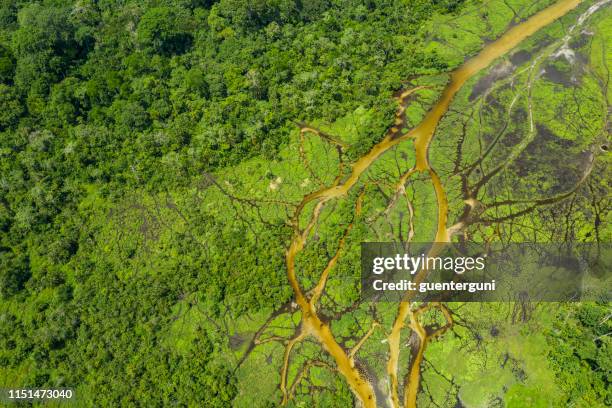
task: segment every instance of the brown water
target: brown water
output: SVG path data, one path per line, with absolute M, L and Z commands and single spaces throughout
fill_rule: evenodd
M 438 225 L 435 242 L 449 242 L 449 236 L 446 228 L 448 207 L 446 196 L 442 183 L 430 165 L 428 158 L 428 149 L 438 124 L 448 108 L 454 96 L 467 80 L 515 47 L 523 40 L 567 13 L 580 4 L 581 0 L 561 0 L 513 27 L 497 40 L 489 44 L 474 57 L 468 60 L 451 74 L 450 80 L 438 101 L 414 129 L 398 137 L 389 134 L 353 164 L 350 175 L 341 183 L 339 179 L 330 186 L 306 195 L 298 206 L 293 218 L 295 232 L 291 243 L 286 253 L 286 261 L 288 277 L 295 294 L 295 299 L 302 312 L 301 334 L 314 336 L 335 360 L 338 372 L 340 372 L 364 407 L 372 408 L 376 407 L 376 398 L 372 384 L 355 366 L 354 361 L 335 339 L 328 325 L 319 318 L 316 311 L 316 302 L 310 301 L 302 290 L 297 279 L 295 269 L 295 258 L 302 249 L 311 228 L 300 232 L 299 221 L 302 210 L 311 202 L 323 203 L 329 200 L 346 195 L 372 163 L 384 153 L 399 143 L 409 139 L 414 139 L 416 159 L 415 172 L 429 172 L 437 199 L 438 211 Z M 410 312 L 410 303 L 406 301 L 400 304 L 396 320 L 388 338 L 390 353 L 387 369 L 391 384 L 391 399 L 394 406 L 399 407 L 397 376 L 400 347 L 400 333 Z M 408 388 L 404 401 L 406 407 L 415 408 L 420 372 L 417 368 L 409 373 Z M 321 206 L 317 205 L 313 213 L 310 224 L 316 223 Z M 425 345 L 429 339 L 425 338 L 421 343 Z

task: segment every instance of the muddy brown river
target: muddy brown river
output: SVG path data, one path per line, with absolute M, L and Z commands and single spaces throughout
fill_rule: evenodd
M 353 358 L 338 344 L 328 325 L 321 320 L 317 314 L 315 299 L 319 299 L 320 293 L 315 293 L 310 300 L 299 285 L 295 269 L 295 257 L 302 250 L 312 225 L 316 223 L 323 204 L 332 199 L 345 196 L 358 181 L 360 177 L 382 154 L 403 141 L 414 140 L 416 160 L 415 168 L 413 173 L 426 172 L 430 174 L 437 201 L 438 211 L 437 229 L 435 241 L 443 243 L 450 240 L 447 228 L 448 205 L 444 188 L 439 178 L 430 165 L 428 157 L 429 146 L 439 122 L 446 112 L 454 96 L 465 83 L 477 73 L 488 66 L 496 59 L 506 54 L 526 38 L 569 12 L 580 4 L 581 0 L 561 0 L 511 28 L 497 40 L 489 44 L 478 53 L 452 72 L 449 82 L 443 91 L 440 98 L 416 127 L 399 137 L 389 135 L 353 164 L 350 173 L 344 181 L 339 178 L 330 186 L 306 195 L 298 206 L 293 217 L 295 233 L 286 254 L 286 261 L 288 278 L 294 292 L 296 301 L 302 312 L 301 338 L 311 336 L 317 339 L 336 362 L 337 370 L 345 379 L 353 392 L 364 407 L 373 408 L 377 406 L 375 393 L 371 382 L 356 368 Z M 403 406 L 407 408 L 415 407 L 419 381 L 419 364 L 412 364 L 418 369 L 410 371 L 404 398 L 401 405 L 398 395 L 398 382 L 396 376 L 400 350 L 400 333 L 410 312 L 410 302 L 400 303 L 397 317 L 388 338 L 390 355 L 387 367 L 391 389 L 390 402 L 395 407 Z M 316 203 L 309 225 L 305 230 L 300 230 L 299 223 L 301 213 L 309 203 Z M 430 340 L 426 338 L 421 342 L 424 346 Z M 422 359 L 423 353 L 419 352 L 416 357 Z

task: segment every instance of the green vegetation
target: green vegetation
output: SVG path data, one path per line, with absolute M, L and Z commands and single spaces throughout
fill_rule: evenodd
M 579 406 L 604 406 L 612 404 L 612 395 L 609 390 L 610 380 L 611 354 L 610 350 L 612 346 L 609 336 L 612 327 L 609 304 L 587 304 L 564 307 L 555 316 L 556 320 L 551 331 L 547 337 L 551 347 L 550 356 L 554 369 L 567 396 L 565 403 L 573 403 Z
M 421 121 L 448 83 L 450 71 L 509 29 L 553 1 L 351 0 L 290 0 L 28 1 L 0 0 L 0 387 L 73 387 L 79 406 L 142 406 L 271 407 L 281 404 L 285 346 L 303 321 L 287 278 L 286 251 L 296 228 L 308 227 L 317 202 L 308 203 L 295 222 L 292 217 L 304 195 L 345 179 L 354 163 L 390 132 L 395 120 L 402 119 L 398 133 L 406 133 Z M 449 203 L 448 227 L 463 219 L 467 189 L 483 206 L 462 232 L 467 240 L 611 242 L 608 212 L 609 125 L 612 7 L 599 10 L 563 44 L 568 29 L 593 1 L 538 32 L 461 88 L 441 122 L 428 152 L 432 165 L 441 178 Z M 417 406 L 599 407 L 610 405 L 610 304 L 605 302 L 566 304 L 448 304 L 456 324 L 426 348 Z M 389 351 L 387 334 L 397 314 L 397 304 L 369 304 L 358 297 L 361 241 L 431 241 L 436 234 L 439 207 L 431 173 L 416 173 L 397 191 L 397 180 L 415 165 L 415 145 L 408 139 L 391 148 L 372 164 L 349 192 L 326 203 L 295 262 L 299 283 L 306 291 L 314 287 L 333 254 L 340 254 L 318 305 L 320 316 L 342 348 L 348 351 L 367 335 L 356 361 L 357 368 L 376 380 L 377 399 L 382 405 L 390 386 L 385 372 Z M 350 407 L 356 399 L 332 357 L 313 339 L 296 342 L 287 366 L 288 407 Z M 418 340 L 407 324 L 402 333 L 399 377 L 407 376 Z M 442 309 L 424 312 L 423 325 L 443 326 Z M 396 117 L 397 96 L 402 90 L 419 89 L 401 102 L 406 112 Z

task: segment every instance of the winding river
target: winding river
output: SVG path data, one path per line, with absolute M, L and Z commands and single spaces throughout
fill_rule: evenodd
M 497 40 L 487 45 L 475 56 L 464 63 L 451 74 L 449 82 L 443 91 L 440 98 L 416 127 L 404 134 L 388 135 L 363 156 L 353 163 L 350 174 L 342 181 L 339 176 L 332 185 L 306 195 L 298 206 L 293 216 L 294 234 L 286 255 L 286 261 L 288 278 L 294 292 L 296 301 L 302 312 L 301 331 L 296 340 L 309 336 L 315 337 L 335 360 L 338 372 L 342 374 L 351 389 L 364 407 L 373 408 L 377 406 L 375 392 L 371 383 L 355 365 L 354 359 L 338 344 L 331 331 L 328 324 L 322 321 L 317 314 L 314 298 L 318 298 L 319 294 L 310 299 L 300 286 L 295 272 L 295 258 L 302 249 L 313 225 L 316 223 L 323 204 L 332 199 L 346 195 L 372 163 L 384 153 L 399 143 L 410 139 L 414 141 L 416 160 L 414 173 L 425 172 L 430 174 L 437 200 L 438 212 L 436 242 L 448 242 L 450 238 L 447 229 L 447 218 L 448 206 L 445 192 L 442 183 L 429 162 L 428 149 L 438 124 L 448 108 L 454 96 L 465 83 L 477 73 L 488 66 L 496 59 L 506 54 L 526 38 L 568 13 L 580 4 L 581 0 L 561 0 L 510 29 Z M 402 405 L 399 401 L 397 381 L 398 364 L 400 349 L 400 334 L 410 313 L 410 303 L 406 301 L 400 304 L 397 317 L 388 338 L 390 353 L 387 369 L 391 390 L 391 403 L 395 406 L 415 407 L 417 391 L 419 370 L 411 370 L 407 383 L 409 388 Z M 316 203 L 308 227 L 300 231 L 299 222 L 302 211 L 310 203 Z M 422 359 L 422 352 L 416 355 Z

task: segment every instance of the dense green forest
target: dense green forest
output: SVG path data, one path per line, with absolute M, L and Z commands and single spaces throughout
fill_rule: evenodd
M 78 406 L 140 406 L 269 407 L 281 404 L 282 347 L 256 342 L 270 326 L 283 326 L 271 336 L 287 336 L 301 321 L 286 274 L 285 254 L 293 233 L 292 212 L 305 194 L 344 175 L 352 163 L 383 139 L 396 118 L 398 92 L 413 87 L 426 87 L 406 110 L 402 127 L 414 127 L 440 95 L 451 70 L 513 26 L 554 2 L 550 1 L 376 0 L 301 0 L 34 1 L 0 0 L 0 387 L 74 387 Z M 611 404 L 610 305 L 585 302 L 538 309 L 520 324 L 506 321 L 506 308 L 478 316 L 476 305 L 467 307 L 461 317 L 476 322 L 451 334 L 447 350 L 436 341 L 424 379 L 429 397 L 420 394 L 420 406 L 465 403 L 457 406 L 547 406 L 536 381 L 549 382 L 555 406 L 604 406 Z M 365 216 L 353 215 L 359 195 L 353 190 L 324 215 L 315 236 L 320 245 L 307 247 L 297 260 L 304 286 L 315 285 L 320 272 L 347 236 L 347 249 L 324 298 L 327 319 L 340 321 L 332 327 L 347 349 L 366 328 L 366 306 L 360 302 L 354 278 L 359 262 L 358 242 L 392 236 L 372 233 Z M 610 106 L 610 90 L 599 86 L 610 62 L 610 6 L 588 22 L 594 39 L 572 45 L 584 60 L 583 94 L 567 89 L 563 101 L 575 98 L 585 107 L 584 127 L 591 133 L 578 136 L 575 146 L 558 142 L 554 154 L 570 151 L 575 156 L 592 145 L 606 152 L 609 123 L 600 105 Z M 315 361 L 308 387 L 295 386 L 290 406 L 349 407 L 356 399 L 340 376 L 323 370 L 334 363 L 312 344 L 306 342 L 297 361 Z M 456 349 L 473 350 L 482 365 L 481 344 L 488 343 L 505 365 L 485 372 L 504 380 L 483 385 L 483 398 L 459 398 L 461 386 L 474 386 L 475 371 L 448 383 L 431 377 L 435 366 Z M 573 218 L 571 239 L 588 242 L 609 242 L 606 169 L 610 162 L 606 156 L 594 165 L 599 175 L 585 193 L 576 186 L 576 202 L 589 208 Z M 366 177 L 364 213 L 374 218 L 386 208 L 382 201 L 392 195 L 384 179 L 414 157 L 414 152 L 398 148 Z M 410 193 L 420 221 L 415 240 L 431 241 L 437 209 L 428 175 L 416 179 Z M 533 55 L 560 38 L 587 4 L 524 47 Z M 313 137 L 300 142 L 305 124 L 313 124 L 341 140 L 339 150 Z M 552 162 L 553 167 L 533 170 L 533 185 L 526 181 L 513 191 L 536 191 L 562 163 Z M 456 145 L 441 145 L 435 154 L 443 178 L 452 178 L 450 166 Z M 457 182 L 445 180 L 451 193 L 449 214 L 459 217 L 464 204 Z M 451 114 L 441 127 L 455 141 L 478 132 L 466 124 L 462 138 Z M 556 235 L 543 213 L 526 216 L 548 237 Z M 514 95 L 505 87 L 491 104 L 500 115 Z M 483 102 L 466 92 L 458 97 L 455 112 Z M 540 124 L 553 132 L 568 125 L 542 112 Z M 537 350 L 522 359 L 513 336 Z M 493 134 L 498 116 L 479 122 L 477 128 Z M 550 64 L 569 78 L 573 68 L 556 60 Z M 498 319 L 503 341 L 485 321 Z M 558 91 L 540 87 L 539 102 Z M 528 101 L 521 101 L 519 122 L 525 122 Z M 530 178 L 513 168 L 507 178 Z M 489 225 L 473 235 L 480 238 L 494 229 Z M 440 377 L 462 373 L 462 366 Z M 547 369 L 535 367 L 541 356 Z M 301 378 L 296 367 L 289 376 Z
M 363 148 L 385 127 L 394 105 L 390 97 L 410 75 L 447 68 L 441 60 L 425 52 L 416 32 L 431 12 L 450 12 L 460 4 L 451 1 L 381 2 L 359 1 L 162 1 L 158 2 L 64 1 L 27 2 L 3 0 L 0 8 L 1 114 L 0 272 L 2 299 L 2 361 L 4 386 L 86 385 L 98 403 L 108 406 L 138 401 L 142 406 L 164 405 L 164 401 L 199 402 L 224 407 L 237 392 L 231 369 L 213 357 L 223 342 L 210 333 L 201 333 L 188 356 L 176 355 L 159 345 L 158 332 L 174 315 L 173 308 L 184 293 L 201 289 L 213 308 L 224 297 L 225 267 L 209 257 L 189 237 L 176 237 L 175 250 L 187 256 L 173 260 L 166 270 L 137 280 L 122 280 L 112 260 L 92 256 L 99 216 L 105 216 L 106 202 L 116 202 L 137 188 L 159 193 L 194 182 L 204 172 L 235 163 L 257 153 L 274 158 L 280 144 L 287 141 L 295 121 L 317 118 L 335 119 L 360 106 L 375 107 L 380 112 Z M 201 228 L 215 228 L 214 220 L 201 220 Z M 258 300 L 241 299 L 237 311 Z M 288 299 L 287 290 L 277 295 L 277 302 Z M 228 247 L 239 236 L 226 236 Z M 280 270 L 268 279 L 279 282 Z

